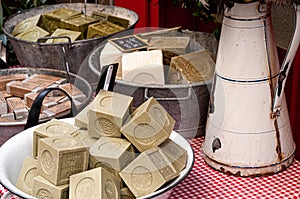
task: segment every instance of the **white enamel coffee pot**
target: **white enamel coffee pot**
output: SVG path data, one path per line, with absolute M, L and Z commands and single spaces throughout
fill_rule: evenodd
M 295 149 L 284 92 L 286 78 L 299 45 L 300 37 L 300 6 L 295 5 L 296 21 L 295 33 L 284 61 L 282 67 L 279 66 L 276 44 L 274 38 L 271 16 L 271 2 L 267 0 L 247 3 L 240 3 L 226 2 L 216 63 L 215 73 L 206 129 L 205 139 L 203 145 L 204 160 L 209 165 L 219 171 L 239 176 L 257 176 L 275 173 L 287 168 L 293 161 Z

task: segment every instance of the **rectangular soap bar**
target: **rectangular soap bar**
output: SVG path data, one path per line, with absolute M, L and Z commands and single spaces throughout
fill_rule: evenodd
M 108 21 L 104 21 L 100 22 L 91 24 L 88 26 L 87 39 L 94 38 L 102 37 L 113 34 L 119 32 L 123 30 L 125 30 L 125 28 L 116 24 L 112 23 Z
M 40 25 L 41 21 L 41 15 L 35 15 L 37 16 L 30 17 L 16 24 L 11 34 L 14 36 L 15 36 L 32 28 Z
M 22 81 L 24 82 L 31 83 L 39 85 L 43 87 L 48 87 L 55 83 L 55 81 L 48 79 L 44 79 L 37 77 L 32 76 L 28 78 Z
M 69 178 L 71 175 L 79 173 L 88 170 L 89 154 L 87 149 L 79 139 L 70 135 L 66 135 L 64 136 L 60 136 L 44 138 L 39 139 L 38 148 L 38 157 L 37 155 L 38 163 L 38 171 L 41 176 L 45 178 L 52 183 L 57 186 L 67 184 L 69 183 Z
M 58 186 L 56 186 L 41 176 L 39 175 L 33 179 L 33 193 L 32 195 L 38 198 L 43 198 L 69 199 L 69 184 Z
M 24 96 L 26 93 L 33 92 L 39 92 L 45 88 L 37 84 L 32 83 L 28 83 L 19 81 L 13 81 L 6 84 L 6 89 L 7 93 L 18 97 L 24 98 Z
M 74 85 L 69 83 L 65 83 L 67 84 L 63 84 L 59 85 L 59 89 L 60 88 L 67 92 L 72 98 L 73 99 L 81 102 L 85 100 L 86 99 L 86 95 L 79 89 Z
M 47 114 L 48 115 L 53 115 L 57 117 L 58 117 L 68 114 L 71 110 L 71 102 L 69 101 L 64 101 L 66 102 L 62 102 L 56 105 L 50 107 L 44 110 L 43 109 L 43 113 Z
M 140 51 L 128 53 L 122 55 L 122 79 L 123 81 L 143 84 L 165 85 L 164 73 L 163 60 L 163 55 L 161 50 L 152 50 L 150 51 Z
M 46 37 L 50 35 L 49 32 L 38 26 L 36 26 L 32 28 L 21 33 L 17 35 L 16 34 L 16 38 L 23 40 L 29 41 L 32 42 L 37 42 L 39 38 Z
M 65 38 L 48 39 L 46 42 L 47 43 L 58 43 L 67 42 L 72 42 L 80 38 L 81 34 L 81 32 L 77 31 L 75 31 L 63 29 L 58 28 L 58 29 L 55 30 L 51 35 L 51 37 L 61 36 L 65 36 Z M 70 41 L 67 38 L 67 37 L 70 38 Z
M 27 118 L 28 114 L 28 110 L 24 102 L 21 98 L 17 97 L 11 97 L 6 99 L 7 103 L 8 109 L 9 112 L 13 112 L 16 120 L 20 119 Z
M 10 74 L 8 75 L 0 76 L 0 89 L 1 91 L 5 91 L 6 89 L 6 85 L 8 82 L 15 81 L 21 81 L 27 78 L 29 76 L 26 74 Z
M 66 82 L 66 78 L 56 76 L 43 74 L 37 73 L 34 74 L 30 77 L 34 78 L 38 78 L 46 80 L 49 80 L 54 82 L 58 84 L 61 84 Z
M 149 42 L 151 45 L 152 46 L 148 49 L 160 49 L 172 52 L 173 53 L 181 55 L 181 54 L 185 54 L 189 52 L 189 47 L 190 37 L 183 37 L 168 36 L 164 37 L 152 37 Z
M 23 165 L 19 174 L 18 179 L 16 185 L 17 188 L 26 193 L 30 195 L 33 195 L 33 179 L 38 176 L 37 167 L 37 160 L 31 157 L 26 157 L 26 158 L 23 163 Z

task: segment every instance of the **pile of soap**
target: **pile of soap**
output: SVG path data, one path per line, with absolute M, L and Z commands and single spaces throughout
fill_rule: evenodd
M 46 13 L 40 14 L 26 19 L 16 24 L 11 34 L 16 37 L 16 38 L 33 42 L 37 42 L 39 38 L 46 37 L 60 37 L 64 36 L 64 38 L 49 39 L 45 41 L 40 40 L 39 42 L 54 43 L 65 42 L 69 42 L 66 37 L 70 38 L 71 41 L 94 38 L 106 36 L 123 30 L 127 28 L 129 24 L 129 20 L 111 15 L 100 12 L 94 11 L 91 16 L 87 16 L 78 11 L 73 10 L 62 7 L 62 8 L 52 10 Z
M 86 99 L 86 95 L 81 91 L 74 85 L 67 82 L 66 78 L 56 76 L 41 74 L 36 73 L 32 75 L 24 74 L 9 74 L 0 76 L 0 122 L 18 122 L 27 120 L 28 114 L 33 102 L 40 92 L 46 88 L 52 87 L 55 88 L 55 87 L 60 88 L 68 93 L 73 99 L 75 104 L 78 105 L 82 103 Z M 58 90 L 57 92 L 52 92 L 46 96 L 44 100 L 41 108 L 40 119 L 47 119 L 60 116 L 70 111 L 71 107 L 71 103 L 67 96 Z
M 100 65 L 103 66 L 118 62 L 119 66 L 117 75 L 117 79 L 127 82 L 150 85 L 183 84 L 195 83 L 199 82 L 212 81 L 215 68 L 215 61 L 209 50 L 194 50 L 191 46 L 191 38 L 187 36 L 154 36 L 156 37 L 145 38 L 141 38 L 150 45 L 147 48 L 129 51 L 123 51 L 116 46 L 112 42 L 107 42 L 100 54 Z
M 33 134 L 33 157 L 27 157 L 20 172 L 16 186 L 21 190 L 35 197 L 60 198 L 58 199 L 73 198 L 95 199 L 100 198 L 130 198 L 141 197 L 154 192 L 179 175 L 186 165 L 188 152 L 169 138 L 175 123 L 175 121 L 154 98 L 150 98 L 133 111 L 132 106 L 133 101 L 132 97 L 108 91 L 100 90 L 91 104 L 90 104 L 74 118 L 74 125 L 61 120 L 54 119 L 35 128 Z

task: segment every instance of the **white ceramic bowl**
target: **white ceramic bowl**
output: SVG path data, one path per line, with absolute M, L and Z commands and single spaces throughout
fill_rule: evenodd
M 33 130 L 37 127 L 32 127 L 18 134 L 11 138 L 0 147 L 0 183 L 12 193 L 23 198 L 34 198 L 33 196 L 29 195 L 18 189 L 15 185 L 17 181 L 18 176 L 23 165 L 23 162 L 27 156 L 32 156 L 32 152 Z M 187 163 L 185 169 L 181 171 L 180 175 L 166 185 L 155 192 L 140 198 L 140 199 L 157 197 L 160 198 L 164 198 L 163 196 L 166 194 L 170 194 L 170 189 L 174 187 L 186 177 L 191 170 L 193 166 L 194 162 L 194 155 L 193 150 L 187 140 L 179 134 L 174 131 L 170 134 L 170 139 L 183 148 L 187 151 Z M 63 119 L 63 120 L 72 124 L 73 124 L 74 120 L 73 118 Z

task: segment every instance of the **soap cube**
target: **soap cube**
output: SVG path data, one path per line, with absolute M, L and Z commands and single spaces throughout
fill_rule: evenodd
M 51 37 L 65 37 L 63 38 L 48 39 L 46 42 L 47 43 L 57 43 L 68 42 L 72 42 L 80 38 L 81 34 L 81 32 L 77 31 L 75 31 L 63 29 L 57 28 L 51 35 Z
M 29 41 L 32 42 L 37 42 L 39 38 L 45 37 L 49 36 L 49 32 L 45 30 L 38 26 L 36 26 L 32 28 L 21 33 L 17 35 L 16 34 L 16 38 L 23 40 Z
M 64 185 L 56 186 L 41 176 L 38 176 L 33 179 L 33 186 L 34 186 L 32 195 L 38 198 L 64 199 L 68 199 L 69 197 L 69 184 Z
M 135 157 L 134 151 L 132 146 L 131 143 L 126 140 L 127 139 L 117 138 L 101 137 L 90 149 L 89 151 L 90 155 L 90 168 L 103 167 L 105 168 L 111 173 L 117 177 L 119 176 L 118 173 L 132 161 Z
M 121 137 L 120 129 L 128 118 L 132 110 L 133 97 L 120 94 L 104 90 L 100 90 L 100 91 L 95 98 L 93 102 L 94 106 L 90 108 L 88 115 L 89 120 L 88 127 L 89 135 L 96 137 L 106 136 L 111 137 Z
M 161 151 L 156 147 L 142 153 L 126 167 L 119 173 L 121 177 L 133 194 L 137 197 L 141 197 L 148 194 L 155 192 L 157 190 L 167 182 L 174 178 L 178 176 L 178 173 Z
M 67 134 L 69 135 L 77 131 L 79 128 L 76 127 L 66 122 L 56 119 L 51 119 L 51 120 L 43 124 L 42 124 L 35 129 L 33 133 L 33 157 L 37 157 L 37 152 L 39 139 L 44 138 L 58 136 L 63 136 Z
M 122 55 L 122 79 L 123 81 L 143 84 L 165 85 L 164 71 L 163 60 L 163 55 L 161 50 L 152 50 L 150 51 L 138 51 L 125 54 Z
M 151 148 L 159 145 L 163 142 L 168 139 L 175 125 L 175 121 L 157 101 L 155 98 L 151 97 L 141 105 L 133 112 L 132 117 L 128 121 L 121 129 L 122 134 L 141 152 L 142 152 Z
M 70 199 L 76 199 L 80 198 L 85 199 L 120 199 L 120 185 L 117 179 L 109 173 L 104 169 L 100 167 L 70 176 Z
M 100 22 L 91 24 L 88 26 L 87 39 L 94 38 L 102 37 L 113 34 L 119 32 L 123 30 L 125 30 L 125 28 L 121 26 L 115 24 L 108 21 L 102 21 Z
M 37 164 L 38 164 L 37 160 L 30 157 L 26 157 L 26 159 L 24 160 L 22 168 L 19 174 L 18 179 L 16 185 L 17 188 L 26 193 L 30 195 L 33 195 L 33 177 L 34 179 L 37 175 L 38 176 L 37 168 Z
M 91 150 L 89 149 L 95 144 L 98 139 L 99 138 L 95 138 L 89 135 L 88 136 L 88 131 L 85 129 L 79 129 L 78 131 L 73 134 L 73 136 L 78 138 L 84 145 L 87 149 L 87 150 Z
M 80 128 L 87 128 L 88 126 L 88 115 L 91 105 L 92 107 L 93 102 L 92 102 L 88 105 L 75 116 L 74 121 L 74 125 Z
M 21 33 L 31 29 L 32 28 L 40 25 L 41 21 L 41 15 L 35 15 L 37 16 L 30 17 L 26 19 L 21 21 L 22 22 L 17 23 L 13 30 L 11 34 L 14 36 L 15 36 Z
M 89 154 L 87 149 L 81 141 L 77 138 L 70 136 L 60 136 L 56 137 L 51 137 L 39 139 L 38 150 L 38 171 L 40 175 L 55 185 L 63 185 L 69 183 L 69 178 L 71 175 L 85 171 L 88 169 Z

